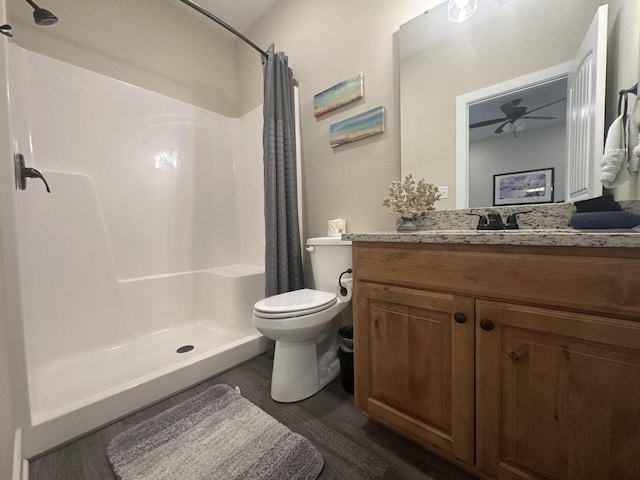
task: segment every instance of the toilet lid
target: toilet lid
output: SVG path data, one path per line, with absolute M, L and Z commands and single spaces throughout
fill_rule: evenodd
M 309 289 L 302 289 L 272 296 L 256 302 L 254 306 L 254 311 L 260 313 L 281 315 L 286 314 L 306 312 L 310 313 L 323 310 L 336 303 L 336 295 L 332 293 Z

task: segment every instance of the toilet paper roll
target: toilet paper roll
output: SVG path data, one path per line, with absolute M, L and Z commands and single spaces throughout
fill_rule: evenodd
M 328 221 L 327 236 L 336 237 L 340 237 L 344 233 L 346 233 L 346 221 L 343 219 L 334 219 Z
M 350 302 L 352 298 L 352 294 L 353 280 L 352 278 L 343 278 L 341 282 L 343 287 L 345 287 L 347 291 L 346 295 L 343 295 L 339 284 L 336 288 L 336 295 L 339 300 L 343 302 Z

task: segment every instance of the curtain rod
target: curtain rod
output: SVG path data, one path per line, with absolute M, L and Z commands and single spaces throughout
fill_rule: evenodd
M 221 26 L 241 39 L 260 53 L 265 59 L 268 58 L 268 54 L 260 48 L 253 42 L 241 33 L 222 20 L 211 13 L 194 2 L 190 0 L 179 0 L 184 4 L 189 6 L 200 13 L 217 23 Z

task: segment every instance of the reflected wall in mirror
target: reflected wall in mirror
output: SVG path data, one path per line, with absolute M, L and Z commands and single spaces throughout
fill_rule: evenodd
M 518 198 L 513 197 L 510 204 L 520 204 L 564 201 L 564 186 L 566 179 L 565 145 L 566 141 L 566 101 L 567 81 L 566 75 L 553 80 L 482 100 L 468 106 L 468 140 L 467 144 L 468 182 L 468 207 L 482 207 L 499 204 L 495 200 L 494 176 L 524 171 L 554 169 L 552 195 L 539 197 L 540 191 L 534 186 L 520 188 Z
M 609 4 L 609 34 L 610 44 L 609 51 L 607 105 L 615 105 L 617 90 L 628 87 L 637 80 L 619 74 L 632 65 L 637 71 L 640 30 L 637 20 L 639 8 L 635 0 L 513 0 L 498 8 L 495 0 L 483 0 L 475 16 L 460 25 L 446 21 L 446 5 L 441 5 L 401 26 L 399 34 L 401 75 L 401 175 L 413 174 L 437 185 L 449 187 L 449 198 L 438 202 L 438 209 L 456 209 L 456 97 L 566 63 L 573 59 L 600 4 Z M 486 206 L 491 206 L 492 191 L 484 195 Z M 514 165 L 512 171 L 536 169 L 520 165 Z M 554 198 L 561 201 L 565 195 L 557 192 Z M 619 54 L 625 52 L 625 67 Z M 612 119 L 610 111 L 607 116 L 608 124 Z M 629 56 L 630 48 L 635 53 Z

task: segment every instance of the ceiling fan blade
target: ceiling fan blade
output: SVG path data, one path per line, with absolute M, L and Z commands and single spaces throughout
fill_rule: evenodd
M 502 122 L 503 122 L 508 119 L 502 118 L 498 119 L 496 119 L 488 120 L 471 124 L 470 123 L 469 128 L 476 128 L 485 126 L 492 125 Z
M 562 99 L 557 100 L 547 104 L 528 111 L 525 114 L 533 113 L 534 112 L 550 106 L 561 102 L 566 100 L 566 98 L 562 98 Z
M 515 115 L 517 110 L 517 108 L 513 103 L 509 102 L 505 103 L 500 106 L 501 111 L 505 114 L 506 117 L 511 117 Z
M 495 134 L 499 134 L 503 133 L 504 130 L 503 130 L 505 126 L 509 123 L 510 123 L 510 120 L 505 122 L 497 128 L 494 132 Z
M 528 116 L 528 115 L 521 118 L 528 119 L 542 119 L 546 120 L 555 119 L 558 117 L 544 116 Z

